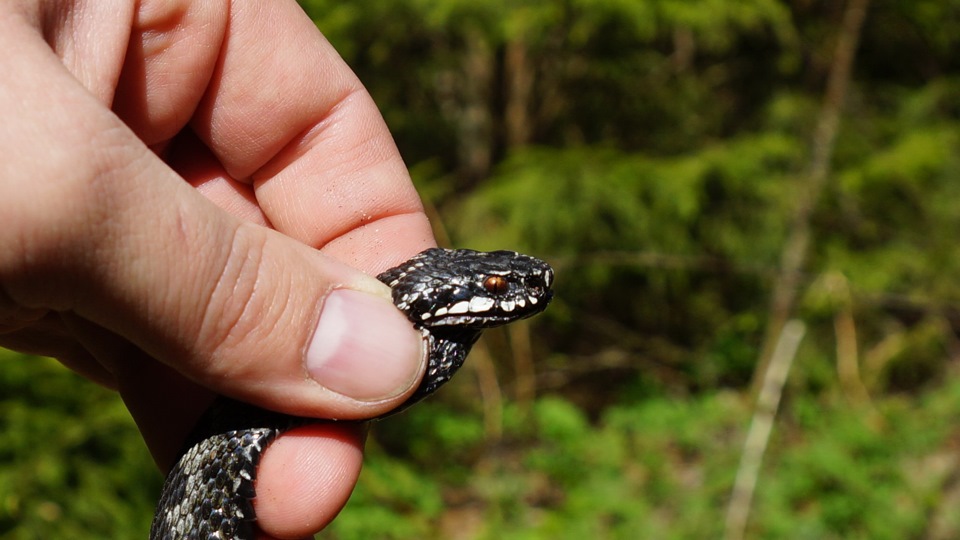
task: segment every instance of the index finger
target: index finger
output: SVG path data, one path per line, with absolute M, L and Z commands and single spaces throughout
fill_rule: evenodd
M 427 220 L 403 162 L 382 117 L 360 81 L 294 2 L 257 1 L 233 3 L 219 62 L 191 123 L 232 177 L 251 180 L 261 209 L 277 230 L 370 272 L 380 271 L 433 244 Z M 265 40 L 265 36 L 283 35 L 281 39 Z

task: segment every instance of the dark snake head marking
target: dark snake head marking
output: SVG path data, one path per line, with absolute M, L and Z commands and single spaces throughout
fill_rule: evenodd
M 404 312 L 415 325 L 432 329 L 447 326 L 476 329 L 498 326 L 537 314 L 544 309 L 552 297 L 553 270 L 543 261 L 511 251 L 481 252 L 463 249 L 457 250 L 435 248 L 424 251 L 402 265 L 381 274 L 378 278 L 391 287 L 395 305 Z
M 377 277 L 391 287 L 394 303 L 422 333 L 427 344 L 428 367 L 418 387 L 406 401 L 380 418 L 399 412 L 429 395 L 450 379 L 463 363 L 468 352 L 484 328 L 502 325 L 544 311 L 552 296 L 553 271 L 544 261 L 509 251 L 483 252 L 434 248 L 425 251 Z M 221 397 L 207 412 L 194 429 L 178 462 L 167 476 L 151 530 L 150 540 L 250 540 L 254 539 L 254 506 L 256 469 L 262 452 L 283 430 L 319 420 L 293 417 Z

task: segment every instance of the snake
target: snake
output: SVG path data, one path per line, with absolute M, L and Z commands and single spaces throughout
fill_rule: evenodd
M 500 326 L 538 314 L 544 310 L 553 296 L 554 271 L 545 261 L 512 251 L 478 251 L 466 249 L 429 248 L 401 264 L 378 275 L 377 279 L 390 287 L 393 303 L 420 332 L 426 345 L 427 365 L 423 376 L 413 394 L 398 406 L 374 419 L 378 420 L 402 411 L 433 393 L 450 379 L 463 364 L 471 348 L 485 328 Z M 165 479 L 150 530 L 150 540 L 254 540 L 257 528 L 254 509 L 256 472 L 262 453 L 284 431 L 307 424 L 331 420 L 295 417 L 220 396 L 201 417 L 188 437 L 179 458 Z

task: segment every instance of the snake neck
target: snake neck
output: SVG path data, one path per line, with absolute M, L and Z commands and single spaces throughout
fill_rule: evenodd
M 423 332 L 428 351 L 428 365 L 417 389 L 406 401 L 396 408 L 378 417 L 379 419 L 391 416 L 408 408 L 430 395 L 451 379 L 463 364 L 472 347 L 479 338 L 481 330 L 461 328 L 438 329 L 434 328 L 429 332 Z

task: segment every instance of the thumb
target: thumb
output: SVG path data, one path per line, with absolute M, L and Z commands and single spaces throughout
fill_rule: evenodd
M 181 181 L 161 178 L 169 173 L 156 166 L 156 181 L 144 183 L 123 195 L 109 194 L 92 201 L 78 222 L 47 227 L 26 234 L 41 239 L 23 248 L 19 261 L 28 261 L 5 279 L 11 297 L 21 308 L 62 310 L 118 336 L 190 380 L 215 391 L 292 414 L 346 418 L 362 417 L 382 412 L 403 398 L 417 381 L 423 355 L 421 337 L 391 301 L 386 285 L 270 229 L 235 219 L 212 205 Z M 138 363 L 115 355 L 98 355 L 117 379 L 137 376 Z M 99 179 L 107 185 L 121 184 L 109 171 Z M 141 178 L 150 177 L 151 165 Z
M 5 292 L 0 313 L 27 310 L 66 312 L 121 338 L 183 376 L 212 390 L 293 414 L 353 418 L 374 415 L 397 405 L 414 386 L 422 366 L 422 339 L 390 301 L 387 288 L 379 282 L 271 229 L 239 220 L 216 207 L 178 177 L 126 127 L 64 72 L 47 73 L 46 88 L 58 88 L 57 101 L 44 100 L 22 93 L 9 121 L 32 129 L 0 139 L 0 145 L 8 149 L 0 191 L 4 227 L 0 232 L 0 282 Z M 138 375 L 136 361 L 113 356 L 106 367 L 119 378 Z

